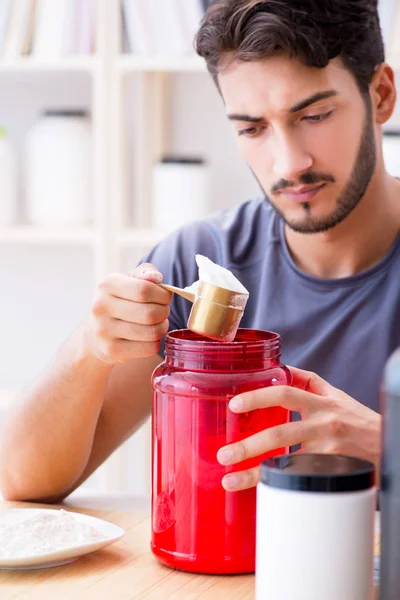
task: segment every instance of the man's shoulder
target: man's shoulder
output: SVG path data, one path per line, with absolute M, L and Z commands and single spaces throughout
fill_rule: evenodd
M 216 212 L 200 220 L 190 223 L 168 235 L 139 262 L 152 262 L 165 276 L 167 282 L 182 286 L 191 284 L 197 276 L 197 268 L 195 260 L 195 254 L 205 255 L 214 262 L 229 269 L 244 269 L 260 260 L 265 254 L 267 246 L 278 239 L 277 228 L 277 220 L 275 212 L 267 203 L 265 199 L 253 199 L 242 203 L 234 207 Z
M 275 217 L 275 212 L 263 197 L 248 200 L 229 208 L 216 212 L 196 223 L 199 224 L 211 224 L 223 231 L 234 231 L 237 233 L 250 230 L 256 231 Z
M 277 239 L 277 219 L 275 211 L 268 204 L 264 198 L 247 200 L 231 208 L 216 212 L 201 220 L 188 224 L 176 233 L 177 237 L 185 249 L 191 248 L 198 253 L 206 254 L 212 259 L 224 265 L 243 263 L 257 258 L 259 254 L 264 252 L 267 245 Z

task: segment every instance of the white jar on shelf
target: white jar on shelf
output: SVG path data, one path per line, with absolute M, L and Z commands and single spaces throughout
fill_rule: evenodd
M 400 177 L 400 131 L 396 130 L 389 130 L 384 132 L 383 139 L 383 155 L 386 169 L 390 175 L 396 177 Z
M 69 109 L 67 110 L 47 110 L 29 132 L 26 141 L 26 190 L 26 219 L 32 224 L 42 226 L 79 226 L 87 224 L 92 221 L 92 200 L 91 196 L 92 180 L 92 136 L 90 119 L 86 111 Z
M 10 140 L 4 127 L 0 127 L 0 226 L 14 224 L 17 220 L 17 178 L 16 155 L 14 147 Z
M 152 187 L 152 224 L 154 228 L 164 231 L 171 231 L 189 222 L 206 216 L 210 209 L 210 174 L 208 165 L 202 158 L 167 156 L 153 166 Z

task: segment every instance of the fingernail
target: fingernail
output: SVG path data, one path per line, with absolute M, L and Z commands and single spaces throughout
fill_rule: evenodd
M 235 475 L 229 475 L 224 477 L 224 487 L 229 490 L 233 490 L 237 488 L 239 485 L 239 478 Z
M 233 455 L 232 451 L 228 450 L 220 450 L 218 453 L 218 461 L 223 464 L 228 464 L 232 461 L 233 457 Z
M 229 406 L 232 411 L 236 411 L 238 412 L 242 410 L 243 406 L 243 399 L 239 396 L 237 396 L 230 401 Z
M 150 269 L 144 269 L 143 272 L 143 274 L 150 275 L 159 275 L 159 274 L 156 270 Z
M 144 270 L 143 273 L 146 277 L 150 277 L 152 278 L 159 279 L 162 277 L 160 273 L 158 271 L 152 270 Z

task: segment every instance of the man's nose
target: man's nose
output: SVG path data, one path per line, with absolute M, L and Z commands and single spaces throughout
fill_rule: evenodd
M 275 156 L 274 163 L 274 172 L 278 178 L 296 182 L 301 174 L 311 169 L 314 161 L 311 155 L 301 144 L 298 140 L 292 139 L 287 136 L 281 136 L 276 142 L 274 152 Z

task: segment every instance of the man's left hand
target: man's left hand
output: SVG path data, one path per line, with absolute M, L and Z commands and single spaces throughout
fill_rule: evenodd
M 381 416 L 331 385 L 314 373 L 290 367 L 293 379 L 292 386 L 274 386 L 242 394 L 233 398 L 228 406 L 235 414 L 264 408 L 280 406 L 300 413 L 302 420 L 281 425 L 264 430 L 243 440 L 220 449 L 217 458 L 222 465 L 233 465 L 264 454 L 278 448 L 302 445 L 301 452 L 348 455 L 365 459 L 374 463 L 378 474 L 380 461 L 381 437 Z M 260 467 L 245 471 L 241 471 L 226 475 L 221 482 L 227 491 L 237 491 L 256 486 L 260 477 Z

